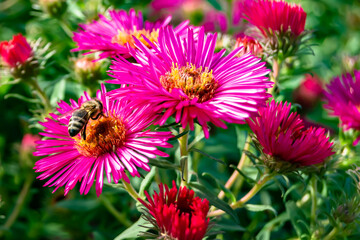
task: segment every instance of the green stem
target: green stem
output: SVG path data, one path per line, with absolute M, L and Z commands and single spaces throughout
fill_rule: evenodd
M 3 235 L 6 230 L 10 229 L 16 220 L 23 206 L 29 192 L 31 186 L 33 182 L 33 175 L 29 174 L 25 180 L 24 184 L 16 202 L 15 206 L 12 212 L 3 226 L 4 227 L 0 227 L 4 230 L 0 231 L 0 237 Z
M 278 59 L 274 58 L 273 61 L 272 69 L 272 73 L 270 74 L 270 78 L 271 80 L 274 84 L 272 88 L 268 89 L 268 93 L 269 93 L 274 96 L 275 91 L 276 87 L 277 87 L 279 74 L 282 64 Z
M 123 214 L 118 211 L 117 210 L 104 194 L 102 194 L 100 198 L 101 201 L 106 209 L 122 224 L 126 227 L 130 227 L 132 224 L 132 222 L 128 220 L 128 218 Z
M 124 180 L 122 178 L 122 182 L 123 184 L 125 189 L 134 200 L 138 201 L 138 199 L 142 199 L 142 198 L 132 186 L 132 185 L 128 183 Z
M 310 224 L 310 229 L 313 231 L 317 230 L 316 229 L 316 219 L 317 201 L 317 183 L 316 178 L 314 175 L 311 180 L 311 196 L 312 202 L 311 207 Z
M 36 92 L 43 103 L 45 108 L 45 112 L 47 113 L 51 112 L 51 105 L 49 100 L 47 96 L 43 90 L 39 86 L 37 81 L 33 79 L 29 80 L 31 81 L 25 81 L 27 82 L 31 85 Z
M 178 139 L 180 148 L 180 161 L 183 161 L 182 166 L 183 166 L 182 173 L 181 182 L 181 186 L 185 186 L 187 185 L 189 181 L 188 166 L 188 139 L 189 133 L 187 133 Z M 180 134 L 184 132 L 189 131 L 189 127 L 188 125 L 185 129 L 181 128 L 180 129 Z
M 323 240 L 330 240 L 334 239 L 337 234 L 339 230 L 339 228 L 335 227 L 334 227 L 330 233 L 323 238 Z
M 249 149 L 250 145 L 250 140 L 251 140 L 250 136 L 248 136 L 245 143 L 240 160 L 237 166 L 237 168 L 241 171 L 245 164 L 245 161 L 247 157 L 245 152 Z M 235 170 L 234 171 L 228 180 L 225 185 L 225 188 L 230 189 L 238 177 L 239 176 L 239 172 Z M 225 195 L 224 191 L 222 191 L 218 194 L 218 198 L 221 199 L 222 199 L 226 196 Z
M 242 206 L 255 196 L 258 191 L 270 180 L 272 179 L 273 175 L 268 175 L 263 178 L 264 179 L 259 180 L 257 184 L 255 184 L 251 190 L 243 197 L 238 201 L 230 205 L 230 207 L 234 209 L 242 207 Z M 216 210 L 208 213 L 208 217 L 220 216 L 221 215 L 225 213 L 224 211 L 220 210 Z

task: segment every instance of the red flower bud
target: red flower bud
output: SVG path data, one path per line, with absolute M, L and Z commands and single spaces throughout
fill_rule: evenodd
M 32 49 L 26 39 L 22 34 L 18 34 L 18 35 L 13 36 L 13 39 L 9 41 L 4 41 L 0 42 L 0 54 L 2 58 L 6 65 L 10 67 L 15 67 L 19 64 L 21 65 L 25 63 L 33 54 L 32 53 Z

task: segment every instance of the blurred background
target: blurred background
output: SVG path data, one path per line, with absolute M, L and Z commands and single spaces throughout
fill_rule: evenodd
M 103 193 L 98 199 L 93 188 L 87 196 L 79 195 L 77 187 L 64 198 L 62 188 L 53 194 L 51 188 L 43 187 L 44 181 L 34 180 L 37 174 L 31 169 L 36 159 L 32 155 L 40 127 L 33 118 L 36 107 L 33 103 L 24 101 L 32 96 L 30 88 L 24 84 L 6 84 L 10 78 L 4 71 L 0 70 L 0 203 L 0 238 L 11 239 L 112 239 L 138 219 L 140 215 L 133 201 L 123 189 L 116 189 L 104 186 Z M 108 8 L 141 10 L 145 18 L 153 21 L 169 14 L 173 15 L 173 25 L 189 18 L 193 25 L 202 25 L 217 31 L 224 31 L 217 23 L 216 13 L 222 12 L 227 18 L 227 34 L 236 34 L 241 32 L 241 26 L 232 26 L 231 13 L 231 0 L 188 0 L 180 1 L 178 6 L 166 8 L 160 7 L 149 0 L 106 0 L 72 1 L 50 0 L 33 1 L 19 0 L 0 0 L 0 41 L 9 40 L 17 33 L 21 33 L 30 41 L 41 40 L 44 44 L 51 43 L 50 51 L 55 51 L 42 71 L 38 79 L 40 85 L 45 91 L 53 105 L 60 100 L 77 99 L 85 89 L 74 72 L 80 53 L 69 52 L 76 46 L 71 37 L 72 31 L 77 31 L 79 23 L 87 23 L 98 18 L 98 13 L 104 13 Z M 337 133 L 338 119 L 329 118 L 323 107 L 321 100 L 322 86 L 335 76 L 358 69 L 360 61 L 360 2 L 356 0 L 324 0 L 300 1 L 293 1 L 301 5 L 307 14 L 306 29 L 313 32 L 309 42 L 312 46 L 313 55 L 303 55 L 284 70 L 287 79 L 280 79 L 281 99 L 300 104 L 298 110 L 307 121 L 329 128 L 333 134 Z M 230 125 L 227 130 L 213 128 L 212 137 L 202 143 L 202 149 L 209 154 L 225 161 L 236 165 L 240 155 L 237 142 L 242 140 L 235 134 L 241 128 Z M 246 233 L 241 226 L 224 230 L 223 239 L 238 239 L 239 235 L 246 239 L 251 239 L 259 232 L 260 226 L 273 216 L 254 213 L 243 217 L 243 224 L 248 227 Z M 197 155 L 200 171 L 210 173 L 224 183 L 232 170 Z M 294 234 L 292 229 L 286 225 L 274 233 L 274 239 L 286 239 Z M 110 79 L 105 72 L 110 62 L 103 61 L 98 78 L 102 80 Z M 18 204 L 22 204 L 16 218 L 9 221 L 9 216 Z M 57 12 L 53 12 L 45 6 L 53 2 L 59 3 Z M 170 174 L 161 174 L 162 181 L 168 183 L 175 177 Z M 259 195 L 263 198 L 270 198 L 272 189 Z M 137 187 L 142 179 L 134 179 L 132 183 Z M 19 196 L 24 196 L 24 202 L 17 202 Z M 230 219 L 225 219 L 221 224 L 225 226 Z M 8 230 L 6 224 L 12 224 Z M 165 170 L 156 169 L 160 172 Z

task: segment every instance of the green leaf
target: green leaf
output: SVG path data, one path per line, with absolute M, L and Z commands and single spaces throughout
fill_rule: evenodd
M 229 167 L 234 169 L 238 172 L 239 172 L 240 175 L 249 183 L 255 183 L 258 182 L 253 179 L 249 177 L 239 169 L 238 170 L 237 166 L 231 164 Z
M 216 186 L 217 188 L 222 190 L 223 191 L 224 191 L 226 197 L 232 201 L 232 203 L 234 203 L 236 202 L 236 198 L 233 193 L 219 182 L 212 174 L 205 172 L 202 175 L 203 178 L 207 178 L 205 180 L 212 186 Z M 208 181 L 209 180 L 211 181 Z
M 28 98 L 22 95 L 14 93 L 8 93 L 10 94 L 6 94 L 4 97 L 5 99 L 12 98 L 16 98 L 27 102 L 34 103 L 40 103 L 42 102 L 38 99 Z
M 269 205 L 261 205 L 249 204 L 245 204 L 244 207 L 245 208 L 250 211 L 257 212 L 269 210 L 271 211 L 276 215 L 277 215 L 277 211 L 272 207 Z
M 221 11 L 222 9 L 221 5 L 220 4 L 217 0 L 207 0 L 215 9 Z
M 185 135 L 189 133 L 189 130 L 188 130 L 186 131 L 185 131 L 173 137 L 168 140 L 168 141 L 172 142 L 170 141 L 174 141 Z
M 157 130 L 171 127 L 175 127 L 180 126 L 180 124 L 175 122 L 173 123 L 172 123 L 160 126 L 158 126 L 154 129 Z
M 197 182 L 193 182 L 189 183 L 189 186 L 193 188 L 204 195 L 206 199 L 210 202 L 210 204 L 215 206 L 217 208 L 222 210 L 232 216 L 236 223 L 238 224 L 239 222 L 238 218 L 235 211 L 225 202 L 219 199 L 214 193 L 204 186 Z
M 284 212 L 275 218 L 265 224 L 265 225 L 256 237 L 256 240 L 270 240 L 271 231 L 275 230 L 275 227 L 279 228 L 285 224 L 285 222 L 289 220 L 289 216 L 287 212 Z
M 165 160 L 155 159 L 149 159 L 149 164 L 150 164 L 157 167 L 167 169 L 174 169 L 179 170 L 181 169 L 179 165 L 175 164 Z
M 144 193 L 144 192 L 151 184 L 154 177 L 156 173 L 156 167 L 152 167 L 150 171 L 142 181 L 140 187 L 139 192 L 141 197 L 145 196 Z
M 241 154 L 242 152 L 244 147 L 247 139 L 248 133 L 248 131 L 244 130 L 244 128 L 240 125 L 236 125 L 235 130 L 236 130 L 237 142 L 237 146 L 240 151 Z
M 309 234 L 308 230 L 308 226 L 304 226 L 304 224 L 302 223 L 306 222 L 306 218 L 305 215 L 301 209 L 297 207 L 296 203 L 294 201 L 290 201 L 286 203 L 286 210 L 290 218 L 292 224 L 295 229 L 298 236 L 299 237 L 300 237 L 304 234 Z
M 54 105 L 60 100 L 64 99 L 65 95 L 66 83 L 66 78 L 64 78 L 55 84 L 53 91 L 50 98 L 50 102 L 53 106 Z
M 228 232 L 236 232 L 234 231 L 239 232 L 237 231 L 241 232 L 244 232 L 248 230 L 246 228 L 239 225 L 235 224 L 232 222 L 228 222 L 226 223 L 216 223 L 216 226 L 215 224 L 214 229 L 218 229 L 219 228 L 221 230 Z
M 110 192 L 118 193 L 122 193 L 127 192 L 124 188 L 122 183 L 117 183 L 119 184 L 104 182 L 103 189 L 103 193 L 112 193 Z
M 197 152 L 203 155 L 212 160 L 214 160 L 222 164 L 226 165 L 224 161 L 221 160 L 211 156 L 208 154 L 200 150 L 195 148 L 192 148 L 188 151 L 192 151 Z
M 202 130 L 200 133 L 196 135 L 195 139 L 188 145 L 188 149 L 191 150 L 196 143 L 200 141 L 204 138 L 204 133 Z
M 132 238 L 130 239 L 137 239 L 139 234 L 147 229 L 145 228 L 153 226 L 143 218 L 141 216 L 138 221 L 134 223 L 134 224 L 117 236 L 114 240 L 119 240 Z

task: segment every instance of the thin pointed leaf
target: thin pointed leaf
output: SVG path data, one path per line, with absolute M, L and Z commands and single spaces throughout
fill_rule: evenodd
M 28 98 L 22 95 L 14 93 L 8 93 L 10 94 L 6 94 L 4 97 L 5 99 L 12 98 L 16 98 L 27 102 L 34 103 L 41 103 L 41 101 L 37 99 Z
M 144 230 L 144 227 L 140 227 L 142 226 L 151 227 L 151 223 L 150 225 L 146 220 L 141 217 L 140 216 L 139 220 L 116 237 L 115 238 L 114 240 L 133 239 L 134 239 L 138 238 L 139 234 Z
M 226 165 L 227 164 L 223 161 L 214 157 L 213 157 L 210 155 L 200 150 L 195 148 L 192 148 L 188 151 L 192 151 L 197 152 L 203 155 L 212 160 L 214 160 L 222 164 Z
M 275 215 L 276 216 L 277 216 L 277 212 L 274 208 L 269 205 L 263 205 L 249 204 L 245 204 L 244 207 L 245 208 L 250 211 L 257 212 L 269 210 L 273 212 Z
M 150 185 L 151 184 L 154 177 L 156 173 L 156 167 L 152 167 L 150 171 L 142 181 L 141 183 L 139 192 L 141 197 L 145 196 L 144 193 L 144 192 Z
M 149 165 L 150 163 L 153 167 L 154 166 L 161 168 L 168 169 L 174 169 L 179 170 L 182 168 L 178 165 L 165 160 L 157 159 L 149 159 Z
M 250 178 L 239 169 L 238 170 L 237 166 L 233 165 L 230 165 L 229 167 L 234 169 L 249 183 L 256 183 L 256 181 Z
M 198 134 L 197 134 L 195 138 L 188 146 L 189 149 L 192 149 L 195 144 L 200 141 L 204 138 L 204 132 L 202 131 Z
M 174 141 L 189 133 L 189 130 L 188 130 L 186 131 L 185 131 L 169 139 L 168 142 Z
M 239 221 L 235 211 L 225 202 L 221 200 L 211 191 L 210 190 L 199 183 L 197 182 L 192 182 L 188 184 L 190 185 L 189 186 L 193 188 L 204 195 L 207 200 L 213 205 L 217 208 L 222 210 L 230 215 L 236 222 L 238 225 Z

